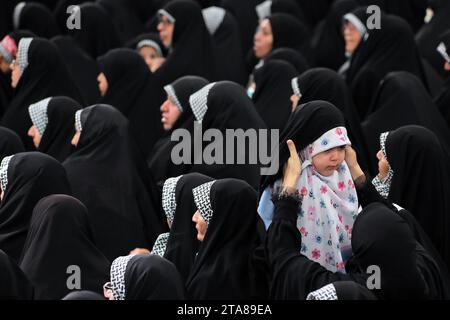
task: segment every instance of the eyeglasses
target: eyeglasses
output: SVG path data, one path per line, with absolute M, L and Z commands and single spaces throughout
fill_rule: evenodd
M 173 24 L 172 23 L 167 17 L 161 16 L 158 19 L 158 23 L 160 23 L 166 26 L 169 25 Z

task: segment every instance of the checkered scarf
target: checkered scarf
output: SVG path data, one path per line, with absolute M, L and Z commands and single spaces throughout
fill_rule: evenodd
M 48 124 L 48 118 L 47 111 L 48 105 L 52 98 L 53 97 L 49 97 L 29 106 L 29 113 L 31 120 L 33 124 L 37 129 L 39 133 L 42 137 L 46 128 Z

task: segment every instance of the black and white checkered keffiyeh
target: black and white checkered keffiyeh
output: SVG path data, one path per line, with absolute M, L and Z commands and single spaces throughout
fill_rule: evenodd
M 378 174 L 372 181 L 372 183 L 380 195 L 386 199 L 388 198 L 390 187 L 394 173 L 391 167 L 389 167 L 389 170 L 387 175 L 384 179 L 380 179 Z M 380 144 L 381 150 L 385 156 L 388 162 L 388 158 L 385 147 L 386 140 L 389 133 L 390 132 L 385 132 L 380 135 Z
M 115 259 L 112 264 L 110 270 L 110 279 L 112 286 L 113 296 L 115 300 L 125 300 L 126 295 L 125 282 L 125 276 L 126 268 L 128 263 L 134 255 L 130 255 L 126 256 L 122 256 Z
M 291 80 L 291 85 L 294 95 L 295 95 L 300 99 L 302 95 L 298 84 L 298 77 L 296 77 Z
M 208 97 L 210 89 L 217 83 L 210 83 L 201 89 L 190 96 L 189 101 L 192 111 L 197 121 L 202 122 L 203 119 L 208 109 L 207 102 Z
M 175 191 L 176 189 L 177 184 L 182 175 L 180 175 L 180 176 L 167 179 L 164 183 L 162 191 L 162 207 L 168 220 L 172 223 L 173 223 L 175 213 L 177 204 L 176 203 Z
M 170 233 L 168 231 L 167 233 L 163 233 L 158 236 L 155 242 L 151 251 L 151 254 L 157 255 L 163 257 L 165 253 L 167 244 L 169 237 Z
M 164 86 L 164 88 L 165 92 L 166 90 L 167 95 L 171 97 L 173 101 L 180 111 L 183 112 L 183 107 L 180 102 L 172 85 L 168 85 Z
M 17 61 L 21 71 L 23 73 L 29 64 L 28 57 L 29 48 L 33 40 L 33 38 L 22 38 L 19 43 L 17 57 Z
M 75 114 L 75 128 L 76 130 L 81 132 L 82 131 L 81 114 L 83 110 L 84 109 L 82 109 L 78 110 Z
M 31 120 L 33 124 L 37 129 L 39 133 L 42 137 L 46 128 L 48 124 L 48 118 L 47 111 L 48 105 L 52 98 L 53 97 L 49 97 L 29 106 L 29 112 Z
M 8 183 L 8 169 L 11 158 L 12 160 L 13 155 L 11 155 L 3 158 L 0 164 L 0 185 L 3 192 L 6 192 L 6 190 Z
M 437 50 L 447 63 L 450 63 L 450 58 L 449 54 L 448 49 L 445 44 L 446 43 L 440 42 L 437 48 Z
M 160 16 L 164 16 L 168 19 L 170 23 L 174 24 L 176 21 L 176 20 L 169 12 L 164 9 L 159 9 L 157 13 L 159 17 Z
M 205 221 L 209 224 L 212 218 L 213 214 L 210 198 L 210 194 L 211 188 L 215 181 L 211 181 L 201 185 L 197 187 L 192 190 L 195 203 L 201 215 Z
M 309 293 L 306 300 L 338 300 L 338 296 L 337 295 L 336 290 L 333 284 L 329 284 L 315 291 Z

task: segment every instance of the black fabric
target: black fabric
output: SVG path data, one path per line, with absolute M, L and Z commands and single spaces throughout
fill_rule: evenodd
M 0 127 L 0 159 L 2 159 L 7 156 L 13 155 L 17 153 L 24 152 L 25 150 L 22 142 L 19 136 L 13 131 L 9 129 L 2 127 Z
M 252 102 L 246 93 L 244 88 L 232 82 L 226 81 L 222 81 L 215 84 L 210 90 L 207 99 L 207 110 L 202 122 L 202 131 L 204 132 L 209 129 L 218 129 L 221 133 L 222 137 L 226 137 L 226 130 L 230 129 L 234 130 L 241 129 L 245 131 L 248 129 L 255 129 L 258 134 L 260 129 L 266 129 L 265 124 L 257 112 Z M 233 164 L 226 164 L 227 157 L 231 157 L 225 147 L 230 141 L 223 142 L 223 164 L 218 163 L 208 164 L 204 163 L 200 164 L 196 164 L 194 160 L 190 162 L 195 164 L 191 167 L 190 172 L 198 172 L 212 177 L 217 179 L 226 178 L 235 178 L 244 180 L 257 190 L 260 177 L 260 163 L 252 164 L 250 161 L 250 147 L 249 142 L 245 141 L 245 146 L 240 146 L 240 150 L 236 149 L 238 144 L 234 140 L 234 151 Z M 245 164 L 238 163 L 238 157 L 243 154 L 242 147 L 245 147 L 244 160 Z M 192 146 L 194 159 L 202 159 L 200 154 L 195 154 L 194 146 Z M 210 144 L 209 142 L 203 142 L 201 151 L 205 150 L 206 146 Z
M 63 164 L 66 169 L 75 196 L 83 202 L 87 207 L 97 246 L 105 255 L 110 260 L 122 255 L 127 255 L 129 251 L 137 247 L 145 248 L 151 247 L 158 234 L 165 232 L 162 220 L 158 215 L 147 190 L 138 174 L 137 166 L 133 155 L 128 132 L 128 123 L 126 119 L 121 113 L 111 106 L 105 105 L 94 105 L 83 110 L 81 115 L 82 129 L 79 142 L 75 151 Z
M 263 2 L 263 0 L 248 0 L 244 1 L 240 0 L 220 0 L 220 6 L 224 8 L 228 11 L 235 16 L 236 19 L 239 24 L 241 39 L 242 49 L 244 53 L 248 52 L 251 50 L 253 43 L 253 39 L 254 33 L 258 25 L 258 17 L 255 8 L 259 3 Z
M 330 272 L 319 264 L 308 259 L 298 251 L 301 244 L 301 235 L 296 227 L 297 209 L 298 203 L 290 198 L 276 201 L 275 206 L 275 217 L 268 231 L 267 246 L 268 256 L 273 272 L 273 280 L 271 290 L 271 297 L 277 299 L 305 299 L 308 293 L 331 283 L 339 281 L 353 281 L 365 286 L 370 274 L 366 273 L 369 266 L 376 265 L 381 269 L 380 288 L 371 291 L 379 299 L 395 300 L 414 299 L 444 299 L 448 297 L 443 289 L 448 289 L 448 285 L 438 273 L 435 278 L 429 276 L 435 271 L 432 259 L 428 261 L 423 260 L 423 255 L 418 253 L 417 249 L 419 245 L 407 222 L 393 211 L 381 203 L 373 203 L 367 206 L 358 216 L 353 227 L 352 242 L 353 255 L 346 265 L 346 274 Z
M 390 72 L 395 71 L 407 71 L 419 77 L 427 88 L 428 86 L 417 47 L 415 43 L 413 34 L 410 26 L 402 18 L 387 14 L 381 13 L 381 18 L 380 22 L 382 26 L 380 29 L 367 29 L 368 35 L 367 40 L 361 42 L 356 50 L 352 55 L 350 67 L 346 75 L 347 81 L 350 85 L 355 103 L 362 121 L 370 114 L 367 109 L 370 105 L 380 81 Z M 352 12 L 362 21 L 366 21 L 368 17 L 364 8 L 359 8 Z
M 445 76 L 445 72 L 443 69 L 442 57 L 436 49 L 440 41 L 440 35 L 447 30 L 450 29 L 450 19 L 447 18 L 450 16 L 450 2 L 446 1 L 442 1 L 441 5 L 434 9 L 434 15 L 431 21 L 423 26 L 416 34 L 416 39 L 421 55 L 429 61 L 434 68 L 441 76 Z
M 328 0 L 308 1 L 310 0 L 295 0 L 304 14 L 306 22 L 309 26 L 313 28 L 320 21 L 325 17 L 329 9 L 330 5 L 332 1 Z
M 37 202 L 42 198 L 52 194 L 66 194 L 70 195 L 71 191 L 65 170 L 59 162 L 47 155 L 36 152 L 17 153 L 10 161 L 7 172 L 8 182 L 4 196 L 0 206 L 0 248 L 16 261 L 19 260 L 25 242 L 29 227 L 33 209 Z
M 103 284 L 108 281 L 110 263 L 95 245 L 86 207 L 78 200 L 66 195 L 51 195 L 40 200 L 34 209 L 29 232 L 25 244 L 20 264 L 21 268 L 30 279 L 35 289 L 35 299 L 39 300 L 48 299 L 61 299 L 73 290 L 67 284 L 78 284 L 75 280 L 70 280 L 70 275 L 79 276 L 78 289 L 88 290 L 103 294 Z M 70 265 L 78 267 L 78 272 L 70 269 Z
M 62 300 L 94 300 L 102 301 L 106 300 L 103 295 L 99 294 L 95 292 L 84 290 L 76 290 L 78 291 L 73 291 L 65 296 Z
M 368 288 L 357 283 L 352 281 L 341 281 L 339 282 L 334 282 L 333 285 L 336 291 L 336 294 L 339 300 L 377 300 L 375 296 Z
M 134 108 L 146 108 L 150 101 L 145 101 L 144 105 L 137 105 L 141 96 L 145 94 L 144 90 L 147 90 L 151 75 L 150 71 L 144 60 L 135 50 L 121 48 L 112 50 L 97 59 L 99 68 L 99 72 L 103 72 L 108 82 L 108 89 L 105 95 L 101 99 L 102 103 L 111 105 L 118 109 L 122 114 L 128 117 Z
M 277 48 L 286 47 L 294 49 L 298 51 L 309 61 L 311 57 L 310 38 L 310 31 L 307 26 L 290 15 L 285 13 L 275 13 L 268 17 L 272 28 L 273 38 L 273 50 Z
M 450 209 L 450 200 L 447 195 L 450 187 L 450 173 L 448 165 L 448 160 L 442 148 L 439 139 L 430 131 L 420 126 L 406 126 L 389 133 L 386 142 L 387 159 L 394 173 L 389 192 L 389 199 L 411 212 L 428 235 L 445 262 L 450 266 L 450 239 L 449 234 L 450 222 L 448 216 Z
M 325 101 L 317 100 L 298 106 L 289 119 L 284 129 L 280 134 L 279 155 L 272 155 L 272 162 L 274 157 L 278 157 L 279 168 L 276 174 L 264 177 L 262 181 L 261 193 L 268 186 L 273 184 L 274 182 L 282 177 L 283 166 L 287 161 L 290 155 L 287 145 L 287 140 L 293 140 L 298 151 L 303 149 L 316 140 L 324 133 L 334 128 L 341 126 L 345 126 L 344 116 L 340 110 L 330 103 Z
M 289 48 L 279 48 L 272 51 L 265 60 L 267 62 L 273 60 L 281 60 L 290 63 L 296 70 L 297 74 L 301 74 L 306 71 L 309 67 L 307 62 L 301 53 L 293 49 Z
M 252 272 L 249 267 L 251 257 L 257 237 L 256 231 L 257 211 L 257 193 L 246 183 L 240 180 L 232 179 L 225 179 L 214 182 L 209 195 L 203 195 L 210 198 L 211 206 L 213 213 L 212 218 L 207 228 L 204 239 L 200 246 L 195 262 L 186 284 L 189 299 L 211 300 L 216 299 L 233 299 L 238 300 L 250 298 L 252 294 L 249 276 Z
M 256 109 L 268 128 L 281 130 L 285 127 L 286 123 L 292 112 L 292 102 L 289 100 L 292 94 L 291 81 L 297 74 L 295 68 L 288 62 L 277 60 L 266 61 L 262 67 L 255 69 L 253 74 L 256 87 L 255 93 L 252 98 Z
M 324 68 L 315 68 L 308 71 L 299 76 L 297 82 L 302 95 L 299 103 L 302 104 L 316 100 L 324 100 L 331 103 L 341 110 L 344 116 L 349 137 L 353 147 L 357 151 L 359 164 L 366 170 L 375 165 L 374 160 L 370 157 L 364 136 L 361 128 L 360 121 L 349 90 L 344 80 L 334 71 Z
M 183 109 L 183 111 L 173 126 L 157 143 L 152 151 L 148 162 L 151 173 L 157 183 L 162 182 L 167 178 L 177 176 L 189 172 L 190 165 L 174 164 L 171 158 L 172 149 L 178 142 L 171 140 L 171 136 L 174 130 L 179 129 L 192 129 L 194 120 L 194 116 L 189 103 L 189 96 L 199 90 L 209 83 L 206 79 L 195 76 L 186 76 L 177 80 L 171 84 L 177 98 Z
M 214 56 L 216 63 L 215 67 L 217 72 L 215 80 L 228 80 L 236 82 L 242 85 L 245 85 L 248 79 L 246 71 L 244 56 L 241 43 L 239 25 L 235 17 L 230 13 L 226 11 L 222 22 L 218 28 L 212 36 L 212 44 Z
M 97 77 L 99 72 L 96 62 L 85 52 L 78 46 L 73 38 L 68 36 L 58 36 L 52 39 L 52 42 L 56 44 L 62 55 L 76 84 L 80 90 L 84 101 L 89 105 L 93 104 L 99 101 L 100 97 L 98 86 Z
M 379 142 L 379 138 L 380 134 L 387 131 L 394 130 L 405 125 L 421 125 L 433 131 L 439 139 L 447 153 L 450 154 L 450 131 L 442 116 L 418 78 L 406 72 L 394 72 L 388 74 L 378 89 L 374 97 L 371 114 L 362 124 L 362 128 L 365 135 L 371 158 L 375 158 L 376 154 L 380 149 Z
M 34 291 L 33 287 L 28 279 L 21 269 L 17 265 L 4 251 L 0 250 L 0 280 L 2 285 L 0 287 L 0 300 L 32 300 L 34 295 Z
M 185 299 L 185 291 L 184 284 L 178 271 L 173 263 L 157 255 L 136 255 L 130 259 L 127 265 L 125 275 L 125 288 L 126 300 L 181 300 Z
M 173 263 L 176 267 L 185 283 L 194 263 L 196 253 L 198 252 L 199 242 L 197 239 L 197 232 L 195 225 L 192 221 L 192 217 L 197 209 L 193 197 L 192 189 L 204 183 L 212 181 L 214 179 L 198 173 L 191 173 L 182 176 L 178 181 L 175 190 L 176 209 L 169 236 L 164 257 Z
M 136 36 L 142 32 L 144 28 L 144 23 L 138 16 L 137 12 L 134 7 L 133 1 L 125 0 L 97 0 L 96 2 L 106 10 L 114 23 L 115 24 L 121 38 L 122 42 L 124 42 Z
M 435 99 L 435 102 L 442 115 L 443 115 L 450 128 L 450 71 L 445 71 L 445 82 L 439 92 Z M 450 30 L 441 35 L 440 39 L 444 44 L 446 48 L 446 52 L 449 53 L 450 51 Z M 441 70 L 445 70 L 442 66 L 446 61 L 441 55 L 440 63 L 441 62 Z
M 63 58 L 59 52 L 57 46 L 48 40 L 38 38 L 33 38 L 28 53 L 28 60 L 29 64 L 23 72 L 15 90 L 15 95 L 1 121 L 2 125 L 11 129 L 17 133 L 21 138 L 27 151 L 35 149 L 30 138 L 26 135 L 32 124 L 28 112 L 29 105 L 48 97 L 64 95 L 69 97 L 81 103 L 83 102 L 80 92 L 72 78 Z
M 80 47 L 93 58 L 96 58 L 104 54 L 108 51 L 115 48 L 120 47 L 122 43 L 118 34 L 117 29 L 111 17 L 110 17 L 105 9 L 99 5 L 94 3 L 85 3 L 80 5 L 81 25 L 81 29 L 77 29 L 69 30 L 69 34 L 74 37 L 75 40 Z
M 399 0 L 395 1 L 383 0 L 359 0 L 360 4 L 366 6 L 375 5 L 379 7 L 383 11 L 389 14 L 396 15 L 403 18 L 409 23 L 415 33 L 424 25 L 424 19 L 426 14 L 426 10 L 428 6 L 428 0 Z
M 54 17 L 51 11 L 46 7 L 40 3 L 26 3 L 20 14 L 19 19 L 19 23 L 17 29 L 28 30 L 33 32 L 36 36 L 45 38 L 49 39 L 59 34 L 60 32 Z
M 47 109 L 48 123 L 45 130 L 38 148 L 38 151 L 45 153 L 62 162 L 74 151 L 71 141 L 75 133 L 74 124 L 74 117 L 77 110 L 82 109 L 82 106 L 74 100 L 70 98 L 61 96 L 51 98 L 48 104 Z
M 304 12 L 302 10 L 298 3 L 298 2 L 291 0 L 273 0 L 271 4 L 271 12 L 272 14 L 277 13 L 286 13 L 291 15 L 300 21 L 306 21 L 306 17 Z
M 205 25 L 200 6 L 193 1 L 183 0 L 177 0 L 169 2 L 164 9 L 176 19 L 171 46 L 171 50 L 165 62 L 159 69 L 155 71 L 150 92 L 150 96 L 145 100 L 147 106 L 140 108 L 136 108 L 130 116 L 130 125 L 136 140 L 145 158 L 147 158 L 155 143 L 163 134 L 163 129 L 160 120 L 159 109 L 165 98 L 164 86 L 174 81 L 183 76 L 190 75 L 200 76 L 210 80 L 215 78 L 215 74 L 211 38 Z M 151 128 L 151 134 L 148 133 L 148 128 Z
M 343 65 L 346 60 L 345 51 L 345 43 L 342 30 L 342 17 L 347 13 L 353 11 L 358 5 L 357 0 L 335 0 L 331 6 L 327 15 L 324 20 L 319 23 L 315 31 L 311 41 L 311 45 L 313 53 L 313 65 L 319 67 L 325 67 L 337 70 Z

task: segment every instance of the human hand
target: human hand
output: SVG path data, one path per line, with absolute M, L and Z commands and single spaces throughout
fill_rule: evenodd
M 295 143 L 291 140 L 287 140 L 287 144 L 290 152 L 290 156 L 287 161 L 284 168 L 283 181 L 283 186 L 286 188 L 296 188 L 299 177 L 300 177 L 302 164 L 296 149 Z

